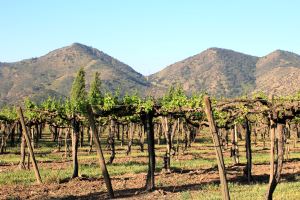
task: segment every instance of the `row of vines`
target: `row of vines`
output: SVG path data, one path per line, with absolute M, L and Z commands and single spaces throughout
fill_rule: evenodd
M 38 106 L 35 102 L 25 99 L 23 108 L 9 107 L 3 108 L 0 113 L 1 131 L 1 143 L 0 152 L 4 154 L 7 145 L 14 146 L 20 142 L 21 153 L 19 167 L 25 170 L 25 149 L 27 145 L 32 163 L 34 163 L 37 179 L 40 184 L 42 181 L 39 175 L 37 162 L 35 162 L 33 150 L 42 136 L 45 126 L 49 125 L 53 140 L 57 142 L 57 151 L 62 151 L 62 140 L 65 139 L 65 156 L 72 155 L 74 171 L 72 178 L 78 177 L 78 163 L 77 156 L 78 146 L 82 145 L 84 129 L 88 130 L 90 145 L 90 153 L 94 144 L 96 148 L 101 168 L 109 194 L 110 198 L 114 197 L 109 175 L 105 165 L 113 163 L 115 156 L 115 139 L 121 140 L 121 146 L 125 137 L 129 139 L 126 155 L 131 152 L 135 130 L 138 128 L 140 151 L 144 151 L 144 141 L 147 137 L 149 161 L 149 167 L 145 189 L 150 190 L 155 189 L 154 177 L 155 165 L 155 143 L 154 136 L 156 135 L 158 144 L 163 143 L 167 144 L 166 153 L 164 158 L 163 171 L 170 171 L 170 157 L 179 151 L 179 145 L 184 152 L 194 141 L 197 135 L 204 126 L 209 127 L 213 139 L 218 165 L 223 198 L 230 199 L 226 178 L 226 173 L 222 151 L 228 148 L 228 135 L 231 134 L 231 155 L 233 164 L 239 163 L 239 156 L 237 140 L 240 130 L 245 130 L 247 161 L 244 171 L 250 183 L 252 179 L 251 172 L 251 132 L 254 137 L 254 143 L 257 143 L 257 134 L 261 134 L 265 138 L 270 140 L 271 147 L 270 156 L 270 183 L 263 199 L 272 199 L 272 195 L 280 179 L 284 151 L 288 159 L 289 151 L 289 139 L 292 131 L 294 134 L 294 146 L 298 142 L 298 126 L 300 110 L 300 93 L 290 97 L 281 97 L 267 96 L 261 93 L 251 98 L 245 96 L 235 99 L 219 98 L 209 98 L 206 93 L 199 95 L 195 94 L 188 98 L 178 84 L 176 89 L 170 92 L 161 99 L 155 99 L 150 96 L 143 100 L 139 98 L 138 93 L 131 96 L 127 94 L 120 100 L 118 91 L 115 95 L 106 92 L 105 96 L 97 95 L 87 100 L 75 101 L 63 101 L 50 98 Z M 107 127 L 110 133 L 107 139 L 107 143 L 110 149 L 111 155 L 108 162 L 104 160 L 99 137 Z M 181 133 L 183 144 L 179 144 L 178 138 Z M 69 140 L 71 140 L 71 151 L 68 147 Z M 17 139 L 15 132 L 19 133 Z M 274 159 L 277 152 L 277 160 Z

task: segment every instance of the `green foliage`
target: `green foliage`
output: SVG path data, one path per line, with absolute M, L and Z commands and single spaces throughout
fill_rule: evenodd
M 93 83 L 92 81 L 89 95 L 89 103 L 92 105 L 102 105 L 103 103 L 103 98 L 100 91 L 101 84 L 100 77 L 99 77 L 100 75 L 97 70 L 95 73 Z
M 171 85 L 170 85 L 168 93 L 166 97 L 167 100 L 171 100 L 174 94 L 174 88 L 172 82 Z
M 35 102 L 33 101 L 31 101 L 27 98 L 26 97 L 24 101 L 26 110 L 24 111 L 24 115 L 30 119 L 36 118 L 39 114 L 39 112 L 37 111 L 30 110 L 32 109 L 36 109 L 38 108 Z
M 8 123 L 10 123 L 19 117 L 16 107 L 7 107 L 6 104 L 2 110 L 0 110 L 0 122 L 1 120 L 1 119 L 5 119 Z
M 87 93 L 85 89 L 85 72 L 82 66 L 80 66 L 80 67 L 75 78 L 70 95 L 70 98 L 71 102 L 80 101 L 85 101 L 87 97 Z

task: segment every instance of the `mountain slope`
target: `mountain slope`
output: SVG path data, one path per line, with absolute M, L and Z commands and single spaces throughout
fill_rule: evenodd
M 256 89 L 251 93 L 257 93 L 261 90 L 267 94 L 273 93 L 278 96 L 283 95 L 288 96 L 300 90 L 300 56 L 296 54 L 285 51 L 277 50 L 261 58 L 260 58 L 256 65 L 256 70 L 255 74 L 256 82 Z
M 121 95 L 125 95 L 125 91 L 132 94 L 137 90 L 137 91 L 141 92 L 141 96 L 145 95 L 145 92 L 150 85 L 147 81 L 145 77 L 135 71 L 130 67 L 106 54 L 96 49 L 77 43 L 72 44 L 72 45 L 59 49 L 53 51 L 42 57 L 29 59 L 14 63 L 0 63 L 0 75 L 1 79 L 0 86 L 0 102 L 9 104 L 14 103 L 18 104 L 22 102 L 24 98 L 34 99 L 38 97 L 39 100 L 49 98 L 46 96 L 55 94 L 64 97 L 68 97 L 72 87 L 73 82 L 80 65 L 83 66 L 86 72 L 86 87 L 88 92 L 96 69 L 100 74 L 101 72 L 100 78 L 102 82 L 102 91 L 110 91 L 115 92 L 120 85 L 121 91 Z M 44 98 L 40 97 L 43 93 Z
M 153 84 L 163 88 L 167 87 L 170 83 L 176 83 L 180 82 L 182 84 L 183 88 L 187 95 L 191 95 L 194 91 L 198 93 L 202 92 L 205 89 L 210 95 L 234 97 L 237 95 L 243 95 L 245 91 L 250 92 L 256 88 L 255 77 L 254 77 L 256 61 L 260 58 L 236 52 L 235 51 L 217 48 L 211 48 L 199 54 L 169 66 L 157 73 L 150 76 L 149 81 Z
M 135 71 L 129 66 L 98 50 L 78 43 L 75 43 L 69 46 L 55 50 L 42 57 L 23 60 L 19 62 L 11 63 L 0 63 L 0 108 L 6 103 L 9 105 L 21 104 L 25 97 L 36 101 L 37 103 L 48 98 L 48 95 L 65 98 L 69 97 L 73 82 L 80 65 L 84 67 L 86 74 L 86 87 L 88 92 L 96 70 L 101 73 L 100 78 L 102 82 L 102 87 L 100 91 L 115 92 L 120 85 L 122 97 L 127 92 L 131 95 L 138 91 L 141 98 L 150 94 L 156 97 L 161 97 L 167 93 L 170 84 L 174 84 L 181 83 L 183 89 L 188 96 L 195 92 L 199 94 L 205 89 L 211 96 L 225 96 L 232 98 L 243 95 L 246 90 L 248 94 L 253 95 L 261 90 L 268 95 L 272 92 L 276 95 L 290 95 L 295 93 L 300 90 L 300 56 L 290 52 L 277 50 L 261 58 L 240 53 L 230 50 L 218 48 L 211 48 L 201 53 L 169 66 L 157 73 L 146 77 Z

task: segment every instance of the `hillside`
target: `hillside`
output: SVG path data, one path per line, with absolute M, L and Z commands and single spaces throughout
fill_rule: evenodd
M 295 93 L 300 90 L 300 56 L 291 52 L 277 50 L 261 58 L 240 53 L 231 50 L 216 48 L 211 48 L 199 54 L 169 66 L 157 73 L 150 76 L 149 81 L 153 84 L 167 91 L 167 85 L 171 83 L 181 83 L 187 95 L 191 95 L 193 92 L 200 93 L 205 89 L 209 94 L 217 97 L 222 96 L 233 98 L 237 96 L 241 96 L 246 92 L 251 96 L 255 93 L 259 93 L 261 89 L 265 94 L 273 93 L 278 96 L 283 95 L 288 96 Z
M 300 91 L 300 56 L 296 54 L 285 51 L 277 50 L 264 57 L 260 58 L 256 65 L 255 80 L 256 78 L 256 89 L 252 92 L 259 92 L 261 89 L 264 93 L 268 94 L 272 92 L 278 96 L 283 95 L 288 96 L 295 93 L 295 92 Z
M 243 95 L 246 90 L 248 94 L 253 95 L 261 90 L 267 94 L 274 92 L 275 95 L 290 95 L 300 90 L 300 56 L 291 52 L 277 50 L 261 58 L 240 53 L 230 50 L 218 48 L 211 48 L 201 53 L 169 66 L 157 73 L 146 77 L 135 71 L 129 66 L 97 49 L 77 43 L 75 43 L 69 46 L 55 50 L 42 57 L 23 60 L 19 62 L 11 63 L 0 63 L 0 106 L 2 107 L 5 103 L 9 105 L 17 104 L 18 105 L 22 103 L 25 97 L 34 100 L 38 103 L 48 98 L 48 95 L 65 98 L 69 97 L 73 82 L 80 65 L 84 67 L 86 74 L 86 87 L 88 92 L 96 70 L 101 73 L 100 78 L 102 82 L 102 91 L 115 92 L 120 85 L 122 97 L 127 92 L 131 95 L 138 91 L 141 98 L 151 94 L 155 97 L 161 97 L 167 92 L 170 85 L 180 83 L 187 95 L 191 95 L 193 92 L 200 93 L 205 89 L 211 96 L 224 96 L 232 98 Z
M 175 83 L 180 82 L 187 95 L 191 95 L 193 91 L 200 93 L 205 89 L 209 94 L 219 96 L 235 97 L 237 95 L 243 95 L 246 91 L 251 92 L 256 88 L 255 77 L 254 73 L 255 73 L 256 64 L 259 58 L 225 49 L 215 48 L 211 48 L 199 54 L 169 66 L 157 73 L 150 76 L 149 81 L 156 86 L 164 88 L 171 83 Z
M 64 98 L 69 96 L 76 73 L 80 65 L 83 66 L 86 72 L 86 87 L 88 92 L 96 70 L 101 73 L 100 78 L 102 82 L 102 91 L 110 91 L 115 92 L 120 85 L 121 90 L 121 95 L 125 95 L 125 91 L 131 94 L 133 94 L 136 90 L 139 91 L 141 96 L 144 96 L 147 89 L 150 85 L 147 81 L 145 77 L 135 71 L 127 65 L 96 49 L 77 43 L 72 44 L 72 45 L 59 49 L 53 51 L 42 57 L 29 59 L 14 63 L 0 63 L 0 75 L 1 79 L 0 86 L 0 97 L 1 107 L 4 103 L 11 104 L 20 104 L 23 100 L 25 96 L 38 102 L 43 99 L 47 99 L 49 94 L 51 96 L 55 95 L 58 99 L 60 95 Z

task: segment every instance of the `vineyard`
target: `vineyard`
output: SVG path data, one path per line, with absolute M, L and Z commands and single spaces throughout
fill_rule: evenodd
M 298 125 L 300 111 L 299 94 L 289 97 L 268 97 L 261 93 L 250 99 L 246 96 L 236 99 L 210 99 L 205 93 L 198 96 L 186 97 L 178 84 L 176 89 L 171 91 L 161 99 L 156 100 L 151 97 L 142 101 L 137 94 L 131 96 L 125 95 L 120 102 L 117 95 L 108 94 L 91 99 L 72 102 L 68 101 L 63 103 L 50 98 L 39 106 L 26 98 L 24 108 L 4 108 L 0 114 L 2 138 L 0 163 L 1 173 L 0 185 L 2 189 L 1 196 L 7 199 L 16 198 L 30 198 L 35 199 L 55 197 L 60 198 L 108 198 L 123 197 L 143 199 L 151 194 L 155 198 L 169 198 L 181 191 L 185 191 L 178 198 L 200 198 L 201 194 L 194 196 L 190 190 L 214 191 L 213 198 L 230 199 L 231 192 L 245 185 L 254 186 L 250 188 L 255 191 L 259 182 L 267 185 L 259 187 L 260 193 L 257 198 L 271 199 L 281 179 L 296 181 L 299 168 Z M 56 192 L 67 186 L 65 193 L 60 195 Z M 53 189 L 47 188 L 54 184 Z M 174 185 L 174 180 L 179 182 Z M 250 199 L 255 197 L 250 195 Z

